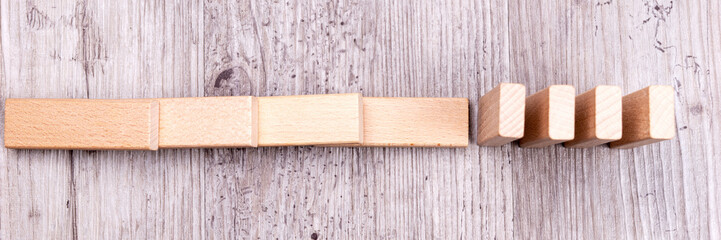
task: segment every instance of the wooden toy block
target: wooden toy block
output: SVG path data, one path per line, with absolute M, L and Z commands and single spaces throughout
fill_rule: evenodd
M 250 96 L 240 97 L 214 97 L 192 98 L 170 98 L 158 99 L 160 104 L 159 123 L 159 148 L 207 148 L 230 147 L 256 147 L 258 136 L 258 105 L 257 98 Z
M 633 148 L 666 140 L 672 139 L 676 133 L 674 105 L 674 88 L 669 86 L 654 85 L 625 96 L 622 101 L 623 109 L 622 113 L 623 123 L 623 133 L 621 139 L 610 143 L 610 148 Z
M 288 146 L 342 144 L 359 144 L 363 142 L 363 120 L 362 99 L 361 94 L 356 93 L 352 94 L 340 94 L 318 95 L 258 97 L 258 124 L 259 128 L 258 146 Z
M 520 146 L 526 148 L 540 148 L 574 139 L 574 130 L 575 90 L 573 86 L 567 85 L 553 85 L 541 91 L 526 98 L 524 137 L 520 139 Z
M 595 146 L 621 139 L 622 133 L 622 92 L 620 87 L 614 86 L 597 86 L 597 87 L 582 94 L 576 97 L 575 116 L 575 138 L 563 144 L 569 148 L 586 148 Z
M 482 146 L 500 146 L 506 144 L 523 137 L 524 133 L 524 120 L 526 101 L 526 90 L 525 86 L 521 84 L 502 83 L 482 97 L 479 101 L 478 120 L 477 128 L 478 134 L 477 143 Z
M 5 146 L 9 148 L 30 149 L 91 149 L 144 150 L 158 150 L 158 100 L 104 100 L 82 99 L 7 99 L 5 105 Z
M 362 144 L 355 144 L 333 145 L 338 146 L 393 147 L 468 147 L 468 100 L 464 98 L 437 98 L 363 97 L 364 136 Z

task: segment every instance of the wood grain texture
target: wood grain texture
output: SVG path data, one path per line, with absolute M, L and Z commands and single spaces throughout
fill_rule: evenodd
M 613 148 L 633 148 L 658 142 L 671 139 L 676 135 L 675 113 L 674 100 L 674 89 L 670 86 L 657 85 L 648 87 L 630 94 L 623 97 L 623 137 L 617 141 L 611 142 L 610 146 Z
M 240 1 L 206 3 L 206 93 L 210 95 L 246 95 L 263 96 L 360 92 L 367 97 L 464 97 L 473 102 L 470 115 L 475 115 L 476 101 L 486 79 L 491 86 L 500 82 L 507 65 L 504 26 L 505 17 L 489 9 L 507 9 L 502 1 L 476 3 L 467 1 L 456 4 L 441 4 L 430 2 L 350 2 L 308 1 L 274 2 Z M 479 148 L 373 148 L 283 147 L 248 149 L 218 149 L 208 153 L 205 174 L 205 234 L 210 238 L 309 238 L 314 235 L 321 239 L 375 238 L 380 239 L 445 237 L 474 239 L 512 236 L 510 167 L 508 162 L 496 161 L 490 155 L 505 156 L 509 153 L 488 151 L 489 157 L 480 158 Z M 490 82 L 491 76 L 498 76 L 496 82 Z M 455 20 L 441 16 L 459 16 Z M 224 73 L 232 72 L 226 81 Z M 220 87 L 213 86 L 220 78 Z
M 595 146 L 621 139 L 623 126 L 622 121 L 622 92 L 621 87 L 605 85 L 601 85 L 577 96 L 575 102 L 575 136 L 573 140 L 564 143 L 564 147 L 575 148 L 586 148 Z
M 553 84 L 569 84 L 584 92 L 602 84 L 620 86 L 625 92 L 657 84 L 674 86 L 678 135 L 672 140 L 623 151 L 608 148 L 568 149 L 559 145 L 538 149 L 521 149 L 514 143 L 491 149 L 473 144 L 463 149 L 290 147 L 190 150 L 160 150 L 152 154 L 129 151 L 0 150 L 0 234 L 3 239 L 33 239 L 234 238 L 409 239 L 717 239 L 721 237 L 721 167 L 715 156 L 721 156 L 721 110 L 719 105 L 721 54 L 721 1 L 586 1 L 462 0 L 442 3 L 429 1 L 207 1 L 171 2 L 0 1 L 1 98 L 117 98 L 227 96 L 267 96 L 359 92 L 372 97 L 469 97 L 471 126 L 477 124 L 478 97 L 502 82 L 522 83 L 533 93 Z M 478 132 L 469 133 L 474 142 Z
M 363 104 L 361 94 L 327 94 L 321 95 L 258 97 L 258 146 L 296 146 L 326 144 L 359 144 L 363 142 Z
M 575 95 L 575 90 L 573 86 L 567 85 L 553 85 L 526 98 L 526 103 L 524 131 L 524 136 L 519 142 L 521 147 L 528 148 L 540 148 L 574 139 Z
M 203 96 L 203 71 L 202 2 L 99 2 L 71 1 L 0 1 L 0 23 L 3 74 L 0 80 L 3 102 L 7 98 L 146 98 Z M 203 152 L 196 150 L 122 151 L 16 150 L 2 148 L 0 166 L 0 239 L 76 239 L 201 238 L 202 226 L 202 186 Z
M 698 143 L 718 142 L 721 138 L 710 133 L 719 129 L 718 107 L 707 105 L 718 100 L 720 62 L 714 60 L 721 52 L 720 38 L 714 35 L 721 33 L 721 18 L 712 13 L 721 9 L 721 3 L 708 1 L 570 1 L 533 1 L 511 0 L 509 4 L 509 14 L 511 65 L 511 81 L 525 83 L 531 93 L 551 84 L 569 84 L 584 92 L 602 84 L 620 86 L 626 93 L 652 85 L 673 85 L 676 93 L 678 137 L 673 140 L 625 151 L 606 148 L 566 149 L 559 147 L 531 150 L 512 160 L 514 186 L 513 191 L 514 216 L 513 233 L 515 238 L 588 239 L 637 239 L 642 238 L 665 239 L 704 239 L 720 237 L 718 202 L 721 192 L 714 190 L 720 185 L 721 167 L 712 161 L 714 155 L 721 154 L 721 148 Z M 540 203 L 547 207 L 535 207 Z
M 511 142 L 524 137 L 524 130 L 526 99 L 526 90 L 525 86 L 521 84 L 501 83 L 496 87 L 485 95 L 481 97 L 478 104 L 479 108 L 477 129 L 478 135 L 477 139 L 479 146 L 490 146 L 497 147 Z
M 192 98 L 158 98 L 160 104 L 159 129 L 159 148 L 207 148 L 230 147 L 257 147 L 258 131 L 258 103 L 256 97 L 247 96 L 243 97 L 214 97 Z
M 400 98 L 378 97 L 363 97 L 363 143 L 354 145 L 333 145 L 338 146 L 356 147 L 360 146 L 369 147 L 467 147 L 469 127 L 468 122 L 468 99 L 464 98 Z
M 151 150 L 158 150 L 158 101 L 152 100 L 94 100 L 72 99 L 6 99 L 5 104 L 5 147 L 20 149 L 60 149 Z

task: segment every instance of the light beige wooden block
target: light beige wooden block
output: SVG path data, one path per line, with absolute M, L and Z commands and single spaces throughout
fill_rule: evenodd
M 676 132 L 674 100 L 674 90 L 672 86 L 654 85 L 630 94 L 623 97 L 623 109 L 622 113 L 623 123 L 623 135 L 621 139 L 610 143 L 611 148 L 632 148 L 671 139 L 675 136 Z
M 526 148 L 535 148 L 546 147 L 555 144 L 571 140 L 574 138 L 575 94 L 575 90 L 573 86 L 567 85 L 553 85 L 537 93 L 530 96 L 526 99 L 526 106 L 524 136 L 520 141 L 520 146 Z
M 214 97 L 192 98 L 168 98 L 158 99 L 160 104 L 159 125 L 159 148 L 207 148 L 230 147 L 257 147 L 258 127 L 258 105 L 257 98 L 249 96 L 237 97 Z
M 5 105 L 5 146 L 9 148 L 32 149 L 89 149 L 154 150 L 158 149 L 158 100 L 107 100 L 85 99 L 7 99 Z
M 468 147 L 468 134 L 469 130 L 468 119 L 468 99 L 464 98 L 401 98 L 363 97 L 364 121 L 364 142 L 359 146 L 376 147 Z
M 577 96 L 575 104 L 575 138 L 563 144 L 565 147 L 574 148 L 584 148 L 596 146 L 620 139 L 622 135 L 622 91 L 620 87 L 602 85 Z
M 526 98 L 526 89 L 523 84 L 502 83 L 479 99 L 478 124 L 477 130 L 478 134 L 477 142 L 480 146 L 500 146 L 506 144 L 523 137 L 524 133 L 524 129 Z
M 291 96 L 258 97 L 259 118 L 258 120 L 259 130 L 258 146 L 289 146 L 312 145 L 347 144 L 359 144 L 363 142 L 363 134 L 362 99 L 361 94 L 355 93 L 351 94 L 339 94 L 317 95 Z

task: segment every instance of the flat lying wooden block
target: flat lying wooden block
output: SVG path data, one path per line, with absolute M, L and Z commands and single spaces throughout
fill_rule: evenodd
M 614 86 L 597 86 L 597 87 L 582 94 L 576 97 L 575 118 L 575 139 L 564 143 L 564 147 L 575 148 L 585 148 L 599 145 L 621 139 L 622 133 L 622 91 L 620 87 Z
M 342 144 L 359 144 L 363 142 L 363 135 L 362 98 L 360 94 L 338 94 L 294 96 L 258 97 L 259 114 L 258 123 L 259 129 L 258 146 L 288 146 Z
M 623 109 L 622 113 L 623 123 L 623 134 L 621 139 L 610 144 L 611 148 L 632 148 L 671 139 L 676 135 L 674 100 L 674 89 L 670 86 L 660 86 L 650 86 L 646 88 L 630 94 L 623 97 Z
M 520 146 L 526 148 L 535 148 L 546 147 L 555 144 L 571 140 L 574 138 L 574 130 L 575 90 L 573 86 L 567 85 L 553 85 L 537 93 L 532 95 L 526 99 L 525 128 L 525 135 L 520 141 Z
M 398 98 L 364 97 L 363 102 L 364 116 L 364 142 L 360 146 L 375 147 L 468 147 L 468 99 L 464 98 Z
M 524 133 L 526 90 L 525 86 L 521 84 L 502 83 L 482 97 L 479 101 L 478 122 L 478 136 L 477 141 L 480 146 L 500 146 L 506 144 L 523 137 Z
M 258 136 L 258 105 L 257 98 L 249 96 L 241 97 L 214 97 L 192 98 L 170 98 L 158 99 L 160 104 L 159 127 L 159 148 L 207 148 L 230 147 L 256 147 Z
M 158 100 L 105 100 L 83 99 L 7 99 L 5 104 L 5 146 L 9 148 L 32 149 L 107 149 L 130 150 L 156 150 L 158 146 Z

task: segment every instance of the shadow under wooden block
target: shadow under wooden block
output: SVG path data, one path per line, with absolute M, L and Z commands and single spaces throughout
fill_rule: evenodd
M 553 85 L 528 97 L 526 103 L 524 137 L 520 139 L 520 146 L 526 148 L 535 148 L 546 147 L 555 144 L 571 140 L 574 138 L 575 94 L 575 90 L 573 86 L 567 85 Z
M 479 99 L 478 123 L 477 126 L 478 136 L 477 141 L 480 146 L 500 146 L 506 144 L 523 137 L 524 133 L 524 129 L 526 98 L 526 90 L 525 86 L 521 84 L 502 83 Z
M 258 146 L 291 146 L 314 145 L 343 144 L 359 144 L 363 142 L 363 120 L 362 99 L 361 94 L 355 93 L 351 94 L 338 94 L 316 95 L 290 96 L 258 97 Z
M 240 96 L 236 97 L 213 97 L 191 98 L 168 98 L 158 99 L 160 104 L 159 125 L 159 148 L 208 148 L 231 147 L 256 147 L 258 138 L 257 111 L 258 107 L 257 98 L 250 96 Z
M 30 149 L 72 149 L 95 150 L 158 150 L 158 100 L 138 100 L 130 99 L 112 100 L 90 99 L 7 99 L 5 105 L 5 146 L 9 148 Z
M 599 145 L 621 139 L 622 133 L 622 91 L 620 87 L 603 85 L 595 88 L 577 96 L 575 104 L 575 138 L 563 144 L 569 148 L 585 148 Z
M 674 100 L 674 89 L 670 86 L 657 86 L 650 86 L 646 88 L 630 94 L 623 97 L 623 134 L 621 139 L 610 143 L 611 148 L 632 148 L 671 139 L 676 135 Z

